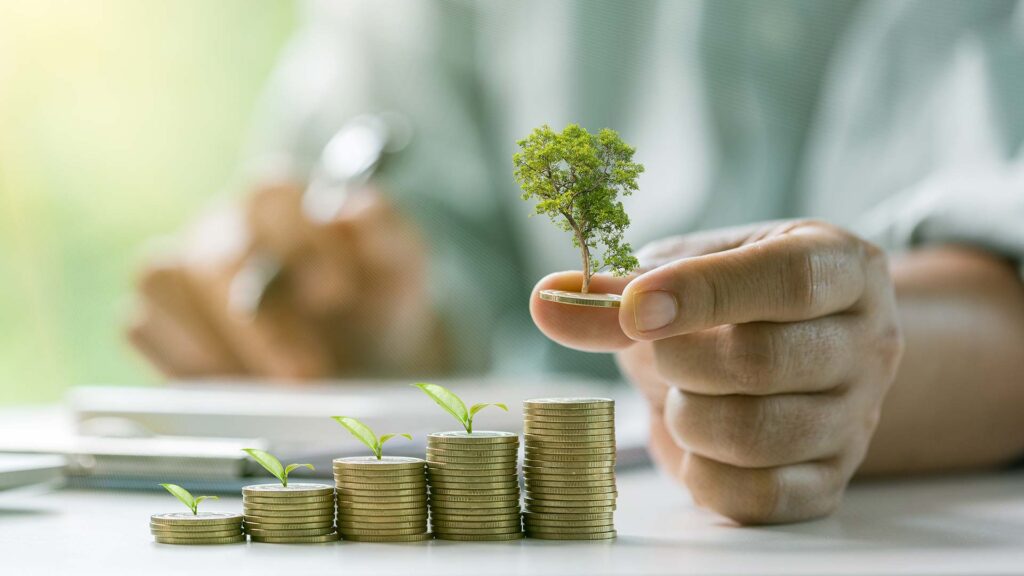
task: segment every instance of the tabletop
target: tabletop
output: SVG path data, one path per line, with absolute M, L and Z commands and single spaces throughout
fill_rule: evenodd
M 539 575 L 660 574 L 1024 574 L 1024 476 L 1023 472 L 853 484 L 840 511 L 828 519 L 786 526 L 743 528 L 693 506 L 683 489 L 651 469 L 620 473 L 616 541 L 598 543 L 527 540 L 508 543 L 433 542 L 409 544 L 369 544 L 349 542 L 315 545 L 246 544 L 204 547 L 153 544 L 148 529 L 148 515 L 177 510 L 179 504 L 167 494 L 50 488 L 21 489 L 0 494 L 0 553 L 11 574 L 135 574 L 190 573 L 296 574 L 455 575 L 522 574 Z M 240 499 L 224 498 L 203 505 L 209 511 L 241 511 Z

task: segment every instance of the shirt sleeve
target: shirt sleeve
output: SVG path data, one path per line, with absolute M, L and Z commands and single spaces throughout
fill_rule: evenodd
M 887 200 L 865 215 L 858 229 L 868 238 L 891 250 L 904 250 L 917 246 L 941 244 L 964 244 L 978 247 L 1006 257 L 1016 263 L 1024 279 L 1024 150 L 1017 161 L 1005 165 L 985 166 L 935 174 Z

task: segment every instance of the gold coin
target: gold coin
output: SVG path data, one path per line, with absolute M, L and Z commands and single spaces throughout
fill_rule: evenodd
M 370 529 L 385 530 L 419 528 L 421 532 L 426 529 L 426 520 L 420 521 L 407 521 L 380 523 L 347 522 L 338 524 L 338 529 L 342 531 L 346 531 L 354 529 Z
M 519 487 L 517 486 L 514 488 L 502 488 L 478 490 L 474 488 L 466 488 L 462 489 L 454 488 L 444 488 L 430 487 L 430 495 L 455 496 L 500 496 L 519 493 Z
M 465 502 L 435 501 L 431 502 L 431 509 L 457 510 L 461 511 L 467 509 L 475 510 L 504 509 L 519 507 L 519 500 L 514 500 L 491 502 Z
M 519 526 L 498 527 L 490 528 L 443 528 L 435 525 L 432 530 L 436 538 L 443 538 L 450 535 L 492 535 L 521 533 L 523 529 Z
M 551 397 L 549 398 L 536 398 L 524 400 L 522 405 L 526 408 L 534 409 L 562 409 L 581 410 L 601 408 L 613 408 L 616 402 L 612 399 L 603 397 Z
M 395 510 L 418 509 L 426 509 L 426 499 L 408 502 L 377 502 L 373 501 L 365 502 L 339 501 L 338 506 L 339 513 L 343 511 L 363 509 L 372 510 Z
M 491 444 L 486 447 L 476 446 L 471 446 L 463 447 L 462 445 L 454 444 L 428 445 L 426 451 L 427 455 L 433 455 L 455 457 L 507 457 L 514 456 L 518 453 L 519 447 L 519 442 L 514 443 Z
M 519 501 L 519 493 L 514 494 L 465 496 L 438 494 L 431 495 L 430 503 L 447 503 L 454 502 L 477 503 L 506 502 Z
M 472 458 L 464 457 L 452 457 L 436 455 L 427 453 L 427 463 L 428 469 L 439 464 L 466 464 L 478 467 L 481 465 L 492 465 L 496 468 L 515 466 L 518 460 L 518 455 L 506 457 L 476 457 Z
M 263 498 L 283 498 L 291 500 L 295 498 L 322 496 L 332 496 L 334 491 L 332 486 L 324 484 L 300 483 L 294 483 L 286 487 L 279 484 L 263 484 L 246 486 L 242 488 L 242 492 L 243 496 L 257 496 Z
M 206 512 L 198 514 L 182 513 L 169 513 L 152 515 L 150 518 L 151 523 L 156 524 L 181 525 L 192 525 L 196 526 L 205 525 L 222 525 L 226 524 L 230 525 L 241 521 L 242 515 L 235 513 L 219 513 Z
M 525 460 L 530 460 L 556 462 L 592 462 L 596 461 L 615 462 L 617 457 L 614 452 L 591 454 L 593 453 L 557 453 L 533 449 L 525 453 Z
M 602 521 L 611 522 L 614 516 L 614 512 L 596 513 L 584 513 L 580 514 L 568 513 L 540 513 L 531 511 L 522 513 L 524 521 L 556 522 L 567 521 L 565 522 L 580 521 Z
M 431 522 L 458 523 L 470 523 L 509 522 L 518 522 L 520 517 L 518 510 L 514 510 L 503 514 L 487 515 L 474 515 L 452 514 L 441 512 L 435 513 L 431 515 Z
M 554 437 L 532 436 L 526 445 L 526 449 L 531 451 L 552 449 L 559 450 L 567 450 L 597 448 L 615 448 L 616 446 L 614 439 L 608 440 L 593 440 L 589 437 L 585 439 L 569 439 Z
M 408 503 L 421 502 L 427 500 L 427 492 L 424 490 L 414 494 L 404 495 L 370 495 L 347 493 L 339 495 L 338 502 L 341 503 L 374 503 L 374 502 L 395 504 L 400 503 Z
M 586 527 L 604 527 L 608 530 L 613 529 L 614 524 L 611 519 L 589 520 L 547 520 L 531 519 L 529 520 L 524 520 L 524 525 L 541 528 L 563 528 Z
M 332 526 L 329 527 L 285 530 L 252 529 L 248 529 L 247 533 L 252 536 L 267 537 L 297 537 L 320 536 L 331 534 L 335 532 L 335 528 Z
M 239 543 L 246 541 L 246 537 L 243 533 L 236 536 L 229 536 L 213 538 L 185 538 L 158 536 L 154 536 L 155 542 L 163 544 L 186 545 L 213 545 Z
M 535 430 L 551 431 L 547 433 L 577 434 L 581 432 L 596 431 L 606 434 L 613 433 L 615 429 L 614 421 L 598 422 L 567 422 L 539 421 L 524 419 L 524 430 L 527 434 Z
M 240 530 L 241 522 L 229 524 L 186 525 L 174 524 L 165 524 L 150 522 L 149 526 L 151 530 L 189 534 L 195 534 L 199 535 L 230 530 Z
M 598 293 L 587 293 L 566 291 L 550 289 L 544 289 L 539 292 L 539 295 L 542 300 L 571 305 L 601 308 L 619 308 L 621 304 L 622 295 Z
M 403 522 L 414 522 L 423 523 L 427 521 L 428 515 L 424 512 L 422 513 L 403 515 L 381 515 L 377 516 L 371 515 L 360 515 L 348 514 L 339 516 L 338 520 L 339 524 L 362 524 L 366 527 L 371 527 L 378 524 L 387 524 Z
M 568 423 L 572 422 L 581 423 L 595 423 L 599 424 L 613 422 L 615 418 L 614 410 L 602 411 L 597 411 L 600 413 L 585 415 L 580 415 L 575 412 L 563 414 L 547 414 L 528 410 L 523 413 L 523 422 L 533 422 L 541 424 L 549 422 L 558 423 Z
M 606 442 L 615 440 L 615 433 L 604 430 L 597 430 L 593 431 L 587 430 L 559 431 L 544 429 L 530 429 L 525 431 L 528 447 L 534 441 L 562 443 L 575 442 Z
M 333 504 L 330 506 L 313 509 L 291 510 L 279 510 L 273 509 L 271 510 L 249 507 L 244 508 L 246 518 L 253 517 L 291 518 L 298 519 L 328 515 L 334 512 Z
M 151 528 L 151 534 L 155 536 L 177 538 L 187 538 L 204 539 L 225 537 L 236 536 L 242 533 L 242 529 L 228 529 L 215 531 L 195 532 L 188 532 L 165 530 L 158 528 Z
M 576 488 L 553 488 L 532 486 L 527 492 L 536 495 L 589 495 L 612 494 L 618 494 L 615 486 L 582 487 Z
M 544 533 L 530 532 L 526 534 L 528 538 L 554 540 L 608 540 L 616 538 L 616 531 L 593 534 L 562 534 Z
M 488 535 L 484 534 L 465 535 L 457 534 L 448 534 L 443 536 L 435 535 L 437 539 L 456 541 L 506 541 L 519 540 L 524 537 L 522 532 L 506 534 L 492 534 Z
M 517 515 L 516 517 L 503 520 L 494 520 L 490 519 L 485 521 L 457 521 L 431 520 L 431 525 L 437 528 L 496 528 L 516 526 L 517 527 L 521 525 L 521 519 Z
M 410 542 L 416 542 L 432 540 L 433 536 L 428 531 L 420 534 L 378 536 L 349 534 L 344 536 L 344 539 L 356 542 L 373 543 L 387 543 Z
M 339 535 L 335 533 L 319 536 L 311 536 L 265 537 L 253 535 L 251 538 L 253 542 L 266 543 L 289 544 L 303 544 L 320 543 L 335 542 L 339 540 Z
M 338 483 L 338 491 L 353 490 L 359 490 L 369 492 L 375 492 L 381 490 L 416 490 L 422 488 L 427 485 L 427 480 L 425 477 L 422 482 L 406 482 L 391 484 L 379 483 L 381 484 L 342 481 Z
M 415 478 L 423 474 L 423 470 L 419 467 L 407 468 L 392 468 L 382 466 L 378 468 L 366 467 L 355 468 L 335 464 L 332 469 L 335 477 L 367 477 L 376 479 L 397 477 L 402 478 L 406 477 Z
M 597 494 L 575 495 L 553 494 L 546 494 L 528 493 L 534 502 L 542 502 L 551 506 L 559 505 L 564 502 L 571 502 L 590 503 L 596 505 L 604 505 L 617 501 L 617 494 Z
M 614 419 L 615 413 L 614 409 L 590 409 L 584 410 L 542 409 L 532 409 L 526 408 L 523 413 L 524 418 L 561 418 L 580 418 L 601 417 Z
M 254 523 L 280 525 L 298 525 L 312 523 L 320 523 L 332 521 L 334 517 L 333 509 L 330 514 L 304 517 L 285 517 L 246 515 L 245 520 L 245 525 L 250 525 Z
M 424 465 L 424 460 L 419 458 L 394 456 L 387 456 L 379 459 L 372 456 L 364 456 L 360 457 L 351 457 L 335 459 L 333 462 L 333 467 L 348 470 L 419 470 Z
M 614 466 L 609 466 L 598 468 L 554 468 L 534 466 L 524 466 L 523 470 L 525 478 L 536 479 L 561 480 L 603 480 L 614 479 L 615 475 L 615 470 Z
M 428 478 L 428 482 L 434 479 L 455 478 L 501 479 L 517 478 L 518 472 L 517 467 L 506 468 L 493 470 L 442 469 L 436 468 L 431 468 Z
M 430 489 L 453 490 L 511 490 L 519 487 L 519 478 L 513 478 L 508 480 L 504 480 L 500 482 L 460 482 L 441 480 L 435 480 L 430 483 Z
M 422 533 L 425 529 L 425 525 L 413 528 L 399 529 L 344 529 L 338 531 L 346 538 L 351 535 L 364 536 L 409 535 Z
M 523 466 L 529 466 L 538 468 L 555 469 L 570 469 L 575 470 L 579 469 L 602 468 L 615 467 L 615 459 L 564 461 L 553 461 L 526 459 Z
M 550 497 L 546 496 L 541 498 L 532 497 L 532 495 L 528 495 L 524 500 L 528 504 L 533 505 L 537 505 L 554 508 L 573 508 L 593 506 L 613 506 L 617 498 L 613 495 L 596 497 L 591 500 L 560 500 L 555 497 Z
M 484 445 L 519 442 L 519 433 L 500 431 L 476 431 L 472 433 L 468 433 L 464 431 L 448 431 L 446 432 L 431 433 L 428 437 L 428 443 L 438 443 L 468 445 Z
M 333 517 L 330 521 L 290 525 L 256 522 L 246 522 L 245 526 L 247 530 L 255 529 L 262 530 L 280 530 L 283 525 L 293 529 L 318 529 L 331 527 L 335 526 Z
M 351 497 L 375 497 L 386 498 L 425 495 L 427 487 L 425 483 L 424 485 L 416 488 L 406 489 L 391 489 L 369 490 L 339 489 L 338 499 L 351 499 Z
M 560 507 L 550 507 L 537 504 L 529 504 L 526 508 L 526 512 L 534 512 L 548 514 L 558 514 L 564 511 L 566 514 L 581 514 L 585 515 L 610 513 L 616 511 L 616 506 L 597 506 L 570 508 Z
M 536 478 L 530 478 L 525 482 L 526 486 L 533 488 L 559 488 L 563 489 L 580 488 L 590 488 L 613 487 L 617 486 L 614 478 L 603 480 L 582 481 L 576 480 L 540 480 Z
M 286 498 L 264 498 L 252 496 L 242 498 L 244 503 L 256 504 L 283 505 L 306 504 L 318 504 L 331 503 L 334 499 L 333 493 L 329 496 L 304 497 Z
M 514 471 L 516 467 L 515 461 L 511 463 L 505 462 L 489 463 L 462 462 L 458 463 L 428 462 L 428 475 L 439 471 L 443 472 L 448 471 L 468 470 L 469 471 L 482 471 L 495 470 Z

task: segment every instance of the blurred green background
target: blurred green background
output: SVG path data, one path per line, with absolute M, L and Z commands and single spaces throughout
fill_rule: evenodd
M 80 1 L 0 0 L 0 404 L 56 401 L 70 385 L 96 383 L 136 385 L 156 381 L 157 375 L 127 346 L 118 329 L 129 308 L 132 283 L 146 241 L 180 228 L 231 180 L 257 98 L 297 18 L 293 1 L 201 0 L 84 0 Z

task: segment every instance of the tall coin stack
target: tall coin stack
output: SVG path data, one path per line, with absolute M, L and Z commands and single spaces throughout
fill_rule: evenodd
M 428 527 L 427 488 L 423 459 L 406 457 L 351 457 L 334 460 L 334 474 L 336 483 L 338 503 L 338 528 L 343 539 L 364 542 L 410 542 L 432 539 Z
M 328 485 L 303 483 L 294 483 L 286 487 L 279 484 L 266 484 L 243 487 L 243 499 L 245 530 L 253 542 L 276 543 L 318 543 L 335 541 L 339 538 L 334 526 L 335 514 L 334 488 Z
M 429 434 L 427 450 L 427 466 L 430 496 L 431 527 L 436 538 L 448 540 L 477 541 L 495 541 L 522 539 L 518 462 L 519 435 L 508 432 L 481 431 L 470 433 L 458 431 Z
M 550 398 L 524 401 L 525 458 L 524 462 L 525 502 L 524 524 L 527 536 L 531 538 L 565 540 L 599 540 L 615 538 L 613 514 L 616 507 L 614 405 L 613 400 L 597 398 Z
M 245 535 L 242 528 L 242 515 L 231 513 L 170 513 L 151 516 L 150 523 L 151 532 L 158 543 L 199 545 L 239 543 L 245 541 Z

